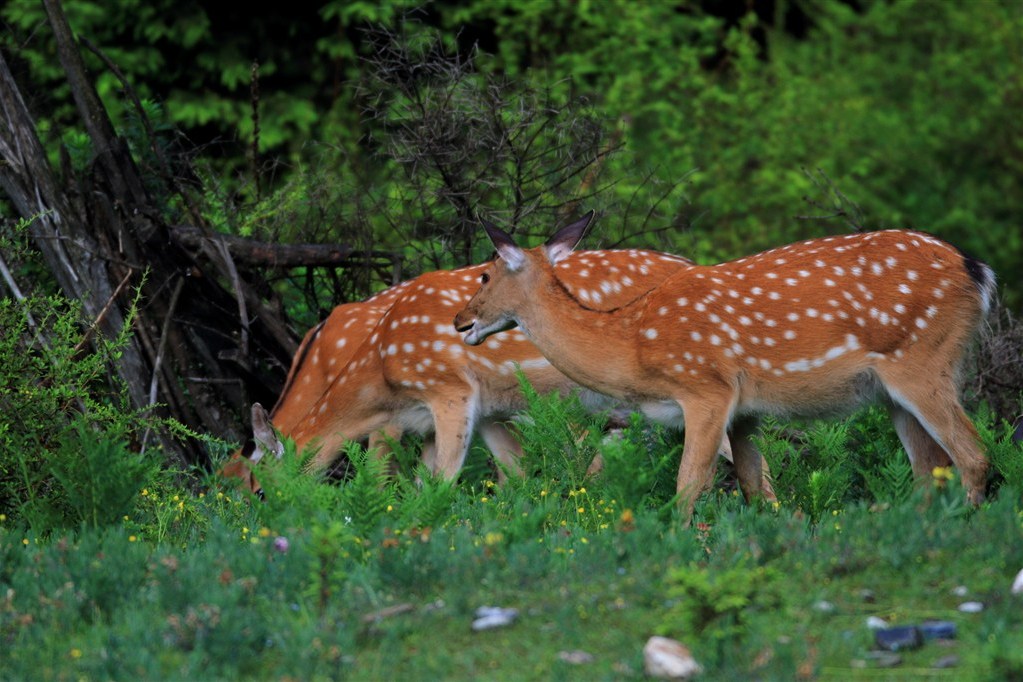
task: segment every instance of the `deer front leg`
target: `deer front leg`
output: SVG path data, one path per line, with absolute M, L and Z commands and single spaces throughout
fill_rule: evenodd
M 684 447 L 677 478 L 677 493 L 681 519 L 685 528 L 690 525 L 696 501 L 704 489 L 707 481 L 712 475 L 720 444 L 725 436 L 725 427 L 729 410 L 723 405 L 717 405 L 705 395 L 704 399 L 678 401 L 684 410 L 686 427 Z
M 507 471 L 516 476 L 522 476 L 522 471 L 518 461 L 522 452 L 520 443 L 512 434 L 507 424 L 493 421 L 486 419 L 480 425 L 480 432 L 486 444 L 498 462 L 498 483 L 504 483 L 507 479 Z
M 434 472 L 448 479 L 456 478 L 462 466 L 471 441 L 479 407 L 479 395 L 475 387 L 466 387 L 465 392 L 439 394 L 430 398 L 429 407 L 435 420 L 437 457 Z

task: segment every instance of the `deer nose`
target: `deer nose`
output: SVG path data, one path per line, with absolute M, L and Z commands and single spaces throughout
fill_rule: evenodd
M 464 316 L 460 313 L 454 318 L 454 325 L 457 332 L 465 332 L 471 329 L 475 325 L 475 320 L 468 316 Z

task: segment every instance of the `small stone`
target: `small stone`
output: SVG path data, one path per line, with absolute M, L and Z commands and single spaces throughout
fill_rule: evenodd
M 901 664 L 902 660 L 900 656 L 896 654 L 884 651 L 872 651 L 866 653 L 863 659 L 853 659 L 850 663 L 851 668 L 888 668 L 895 667 Z
M 957 667 L 959 663 L 959 656 L 952 654 L 951 655 L 947 655 L 940 658 L 932 665 L 932 668 L 939 669 L 943 669 Z
M 475 613 L 475 619 L 472 624 L 473 631 L 482 631 L 502 627 L 509 625 L 515 621 L 519 614 L 518 610 L 513 608 L 491 607 L 485 606 L 477 609 Z
M 814 610 L 823 613 L 831 613 L 835 611 L 835 605 L 829 601 L 825 600 L 818 600 L 813 606 Z
M 571 651 L 562 651 L 558 653 L 558 659 L 564 662 L 575 665 L 581 665 L 591 663 L 595 660 L 593 655 L 585 651 L 579 650 L 575 650 Z
M 647 674 L 654 677 L 673 679 L 688 679 L 702 672 L 702 667 L 697 663 L 688 649 L 678 641 L 666 637 L 652 636 L 644 647 L 644 666 Z
M 866 621 L 866 625 L 869 629 L 874 630 L 878 630 L 883 629 L 888 627 L 888 623 L 883 619 L 876 616 L 869 616 Z
M 1016 595 L 1023 594 L 1023 568 L 1017 574 L 1012 585 L 1011 589 L 1011 593 Z
M 864 588 L 864 589 L 859 590 L 858 595 L 863 602 L 868 603 L 874 603 L 876 600 L 876 596 L 873 590 Z
M 983 603 L 975 601 L 969 601 L 963 603 L 958 606 L 958 611 L 965 613 L 978 613 L 983 611 L 984 607 Z
M 389 606 L 367 614 L 364 614 L 361 618 L 361 622 L 368 624 L 377 623 L 388 618 L 413 612 L 416 607 L 410 603 L 401 603 L 395 605 Z
M 914 626 L 899 626 L 889 628 L 879 629 L 875 631 L 875 643 L 882 649 L 889 651 L 896 651 L 914 649 L 919 648 L 923 643 L 923 638 L 918 628 Z
M 969 592 L 968 588 L 963 585 L 959 585 L 952 589 L 952 595 L 960 597 L 965 597 Z

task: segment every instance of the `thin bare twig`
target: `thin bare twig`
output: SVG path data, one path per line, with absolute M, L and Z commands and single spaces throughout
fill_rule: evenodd
M 87 330 L 81 341 L 74 347 L 73 357 L 77 358 L 86 348 L 91 339 L 109 312 L 112 306 L 127 285 L 131 277 L 135 271 L 130 269 L 113 292 L 108 299 L 93 322 Z
M 220 253 L 228 270 L 232 284 L 236 294 L 240 321 L 239 358 L 243 363 L 247 363 L 249 355 L 249 327 L 250 321 L 248 316 L 246 302 L 239 275 L 233 259 L 224 239 L 214 240 L 214 244 Z
M 168 340 L 172 321 L 182 289 L 184 288 L 185 280 L 184 276 L 179 276 L 170 300 L 161 331 L 161 336 L 153 366 L 149 390 L 149 399 L 148 406 L 153 406 L 156 402 L 160 371 Z M 141 444 L 140 452 L 145 453 L 148 439 L 151 432 L 151 427 L 147 426 Z
M 796 216 L 796 219 L 801 220 L 827 221 L 836 218 L 841 218 L 856 232 L 866 231 L 865 216 L 860 206 L 839 190 L 835 184 L 821 168 L 816 168 L 816 174 L 804 168 L 803 172 L 824 196 L 831 196 L 831 205 L 827 206 L 819 200 L 804 196 L 804 200 L 815 208 L 830 213 L 809 216 L 803 215 Z
M 113 60 L 108 57 L 101 49 L 84 36 L 79 36 L 79 42 L 97 56 L 118 79 L 131 102 L 145 130 L 150 149 L 159 164 L 159 170 L 168 189 L 176 193 L 184 200 L 186 208 L 192 220 L 198 225 L 205 226 L 205 221 L 191 194 L 185 190 L 177 180 L 171 170 L 170 165 L 163 151 L 157 143 L 156 134 L 149 117 L 131 83 Z

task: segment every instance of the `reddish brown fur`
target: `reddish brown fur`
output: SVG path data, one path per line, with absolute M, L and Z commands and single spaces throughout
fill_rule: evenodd
M 450 477 L 458 474 L 473 427 L 478 425 L 486 442 L 505 467 L 516 471 L 518 444 L 499 423 L 525 408 L 514 370 L 520 366 L 537 391 L 568 391 L 578 387 L 550 365 L 520 332 L 497 335 L 479 349 L 466 350 L 449 324 L 453 312 L 471 298 L 485 265 L 428 273 L 362 303 L 339 306 L 323 324 L 308 333 L 290 371 L 287 389 L 276 406 L 272 420 L 281 433 L 294 437 L 299 448 L 312 444 L 320 448 L 312 467 L 322 471 L 336 455 L 345 440 L 376 436 L 381 430 L 395 439 L 408 430 L 421 433 L 436 427 L 437 448 L 424 448 L 424 462 L 433 470 Z M 640 296 L 689 261 L 674 256 L 644 251 L 597 251 L 574 253 L 558 266 L 566 287 L 599 309 L 610 309 Z M 260 487 L 245 468 L 253 491 Z M 772 497 L 768 480 L 763 485 Z
M 475 266 L 458 270 L 427 273 L 411 281 L 350 360 L 345 372 L 337 377 L 292 433 L 299 448 L 314 442 L 321 448 L 312 465 L 321 470 L 334 458 L 345 440 L 361 438 L 381 428 L 389 420 L 415 432 L 436 427 L 437 461 L 429 463 L 435 471 L 452 478 L 460 469 L 473 429 L 479 419 L 506 419 L 525 407 L 514 371 L 518 365 L 538 391 L 567 391 L 576 386 L 551 367 L 520 332 L 496 336 L 479 349 L 466 350 L 449 324 L 453 313 L 472 296 L 484 266 Z M 613 307 L 641 295 L 687 262 L 680 258 L 649 252 L 607 251 L 575 253 L 563 268 L 572 289 L 598 306 Z M 599 280 L 591 274 L 602 270 L 606 276 Z M 514 460 L 505 457 L 505 465 L 514 468 Z M 509 442 L 502 450 L 509 451 L 515 447 Z
M 854 406 L 877 394 L 886 397 L 900 436 L 920 477 L 950 456 L 960 470 L 971 501 L 981 500 L 987 467 L 975 430 L 959 403 L 955 378 L 965 349 L 987 307 L 994 283 L 989 269 L 927 234 L 896 230 L 811 240 L 713 266 L 686 266 L 637 301 L 610 312 L 595 311 L 560 285 L 555 264 L 578 239 L 587 221 L 581 221 L 560 232 L 543 247 L 522 251 L 499 231 L 488 228 L 502 258 L 488 267 L 489 284 L 484 285 L 454 323 L 475 344 L 497 329 L 518 322 L 555 367 L 585 387 L 632 402 L 678 404 L 685 416 L 687 435 L 677 482 L 687 520 L 702 482 L 706 480 L 717 445 L 729 425 L 737 467 L 754 471 L 760 462 L 749 438 L 757 413 L 816 415 Z M 971 266 L 983 280 L 974 282 Z
M 389 288 L 364 301 L 338 305 L 324 321 L 307 332 L 295 354 L 285 382 L 285 386 L 270 415 L 274 427 L 283 435 L 289 435 L 307 414 L 311 403 L 323 394 L 334 379 L 347 365 L 351 357 L 359 347 L 360 333 L 364 338 L 373 329 L 381 316 L 404 290 L 404 283 Z M 221 469 L 220 474 L 228 479 L 237 478 L 254 494 L 262 489 L 253 473 L 250 461 L 239 449 Z M 266 454 L 258 437 L 252 459 L 256 461 Z M 322 355 L 325 368 L 318 367 Z

